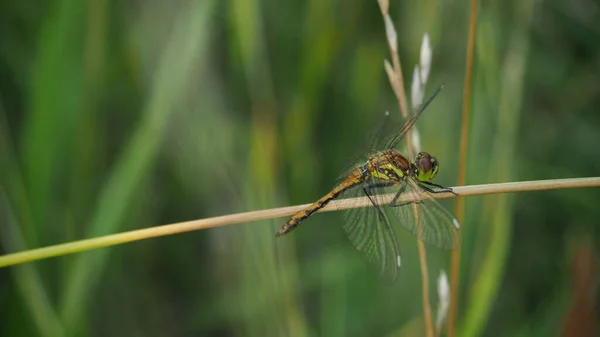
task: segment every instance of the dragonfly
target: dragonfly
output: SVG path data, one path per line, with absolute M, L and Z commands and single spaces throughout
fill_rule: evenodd
M 327 194 L 306 208 L 294 214 L 276 233 L 277 238 L 294 230 L 309 217 L 335 199 L 353 198 L 366 196 L 371 205 L 367 207 L 344 208 L 343 213 L 343 228 L 349 240 L 357 250 L 361 252 L 365 259 L 375 267 L 382 278 L 392 283 L 396 280 L 401 263 L 401 254 L 395 233 L 385 210 L 389 209 L 395 218 L 407 229 L 425 243 L 444 249 L 453 249 L 458 242 L 460 226 L 455 217 L 434 199 L 433 194 L 448 193 L 459 195 L 450 188 L 433 183 L 432 179 L 437 175 L 440 165 L 436 158 L 425 152 L 419 152 L 413 162 L 394 148 L 402 141 L 426 108 L 443 88 L 442 84 L 423 104 L 419 106 L 401 128 L 382 142 L 383 147 L 378 149 L 379 143 L 375 141 L 362 161 L 352 167 L 347 174 L 342 175 L 340 182 Z M 383 198 L 388 194 L 395 195 L 387 208 Z M 414 200 L 405 203 L 401 200 Z M 407 195 L 409 199 L 400 198 Z

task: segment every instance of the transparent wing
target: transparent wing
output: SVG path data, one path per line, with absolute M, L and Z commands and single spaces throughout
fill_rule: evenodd
M 386 282 L 392 283 L 396 280 L 401 260 L 400 253 L 395 234 L 391 226 L 387 216 L 381 207 L 380 198 L 381 194 L 376 191 L 376 188 L 367 189 L 367 193 L 371 196 L 371 201 L 374 205 L 366 207 L 348 209 L 343 211 L 343 228 L 349 240 L 354 246 L 372 266 L 376 268 L 381 278 Z M 343 193 L 340 198 L 349 198 L 362 197 L 366 196 L 365 191 L 365 187 L 372 186 L 378 182 L 373 179 Z
M 453 249 L 459 242 L 460 227 L 458 222 L 452 214 L 437 202 L 429 192 L 422 193 L 423 200 L 417 203 L 408 203 L 404 205 L 390 206 L 392 212 L 402 225 L 424 242 L 437 247 L 445 249 Z M 407 178 L 406 183 L 406 193 L 409 195 L 417 195 L 424 191 L 419 187 L 417 182 L 411 178 Z
M 365 143 L 361 146 L 357 147 L 356 152 L 353 158 L 337 178 L 340 180 L 344 179 L 348 174 L 356 168 L 364 165 L 371 155 L 379 150 L 383 149 L 383 144 L 385 144 L 385 135 L 388 135 L 397 130 L 401 125 L 396 121 L 392 121 L 390 114 L 386 112 L 377 123 L 377 125 L 372 126 L 370 131 L 365 138 Z
M 402 127 L 399 132 L 388 138 L 388 139 L 385 143 L 385 149 L 395 148 L 398 143 L 402 140 L 418 119 L 427 106 L 428 106 L 439 93 L 443 89 L 444 85 L 442 83 L 438 88 L 424 103 L 419 106 L 413 114 L 411 118 L 406 121 Z

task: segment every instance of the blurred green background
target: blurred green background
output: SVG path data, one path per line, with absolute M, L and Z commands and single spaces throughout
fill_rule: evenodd
M 0 250 L 2 254 L 140 228 L 233 213 L 312 202 L 327 192 L 385 111 L 400 115 L 382 65 L 389 52 L 377 1 L 277 1 L 273 0 L 81 1 L 0 1 Z M 399 279 L 392 287 L 382 283 L 345 238 L 337 211 L 315 215 L 301 229 L 275 241 L 274 234 L 284 218 L 182 234 L 0 269 L 0 336 L 423 336 L 421 285 L 416 239 L 398 225 L 397 232 L 404 260 Z M 600 4 L 596 1 L 511 1 L 479 2 L 467 168 L 467 184 L 600 175 Z M 599 189 L 578 189 L 466 198 L 457 329 L 460 336 L 588 336 L 598 326 L 598 290 Z M 469 8 L 468 1 L 391 1 L 391 14 L 398 32 L 399 48 L 408 91 L 423 34 L 428 31 L 433 45 L 433 63 L 426 95 L 443 82 L 447 85 L 418 123 L 423 147 L 442 163 L 436 182 L 448 186 L 456 185 Z M 442 269 L 449 273 L 449 251 L 427 248 L 433 310 L 437 307 L 436 279 Z M 454 212 L 453 200 L 443 204 Z

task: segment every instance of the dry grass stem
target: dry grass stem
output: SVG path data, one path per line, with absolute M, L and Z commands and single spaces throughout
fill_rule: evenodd
M 425 325 L 426 335 L 428 337 L 434 337 L 433 322 L 433 317 L 431 309 L 429 293 L 428 270 L 427 262 L 426 249 L 425 245 L 423 241 L 419 239 L 417 242 L 419 254 L 420 266 L 422 281 L 422 289 L 423 305 Z M 419 229 L 419 236 L 421 232 L 421 222 L 419 218 L 419 213 L 417 209 L 418 205 L 414 204 L 412 206 L 417 217 L 417 225 Z
M 380 2 L 380 7 L 386 28 L 386 36 L 388 41 L 388 45 L 392 59 L 393 66 L 390 66 L 388 60 L 384 61 L 384 65 L 388 78 L 400 105 L 400 109 L 404 117 L 407 117 L 409 113 L 404 86 L 404 81 L 399 57 L 397 47 L 397 35 L 388 11 L 390 7 L 385 0 L 383 5 L 381 0 Z
M 0 267 L 4 267 L 33 261 L 52 257 L 59 256 L 122 244 L 129 242 L 181 233 L 242 223 L 289 216 L 309 206 L 311 204 L 292 206 L 234 214 L 165 225 L 88 239 L 9 254 L 0 257 Z M 534 181 L 502 183 L 454 187 L 452 189 L 462 196 L 469 196 L 544 190 L 591 187 L 600 187 L 600 177 L 593 177 L 589 178 L 580 178 Z M 360 198 L 333 201 L 318 212 L 373 206 L 365 196 Z M 438 199 L 455 197 L 450 193 L 441 193 L 428 196 Z M 416 201 L 420 198 L 406 196 L 401 198 L 400 202 Z M 395 195 L 391 194 L 384 197 L 383 203 L 389 203 Z
M 409 119 L 409 112 L 407 102 L 403 76 L 397 45 L 397 34 L 392 20 L 389 14 L 389 5 L 386 0 L 384 3 L 380 2 L 380 8 L 384 20 L 387 40 L 393 64 L 392 68 L 387 61 L 384 61 L 384 66 L 391 86 L 399 103 L 401 113 L 405 119 Z M 428 274 L 426 260 L 426 250 L 423 242 L 419 239 L 418 243 L 420 264 L 422 280 L 422 288 L 423 306 L 426 336 L 433 337 L 433 322 L 429 299 Z M 406 138 L 408 151 L 411 158 L 414 158 L 415 149 L 410 130 L 409 130 Z M 416 215 L 417 227 L 421 226 L 417 205 L 413 204 L 412 206 Z
M 458 185 L 466 185 L 466 171 L 468 142 L 470 113 L 470 99 L 475 39 L 477 11 L 477 0 L 471 0 L 471 7 L 468 37 L 467 53 L 465 75 L 465 82 L 461 123 L 461 133 L 459 155 L 458 177 L 457 181 Z M 450 308 L 448 318 L 448 337 L 454 337 L 455 333 L 456 318 L 458 303 L 458 292 L 461 245 L 459 244 L 452 253 L 451 260 L 451 293 Z M 464 202 L 462 198 L 458 198 L 455 207 L 455 215 L 460 224 L 464 224 Z

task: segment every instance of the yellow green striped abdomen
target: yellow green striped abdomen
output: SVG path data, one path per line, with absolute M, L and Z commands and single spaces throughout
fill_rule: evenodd
M 314 213 L 328 204 L 332 200 L 338 197 L 343 192 L 353 187 L 357 184 L 361 182 L 361 178 L 360 169 L 355 169 L 343 182 L 338 185 L 331 191 L 321 198 L 306 208 L 296 213 L 279 229 L 276 235 L 278 237 L 287 234 L 296 228 L 306 219 Z

